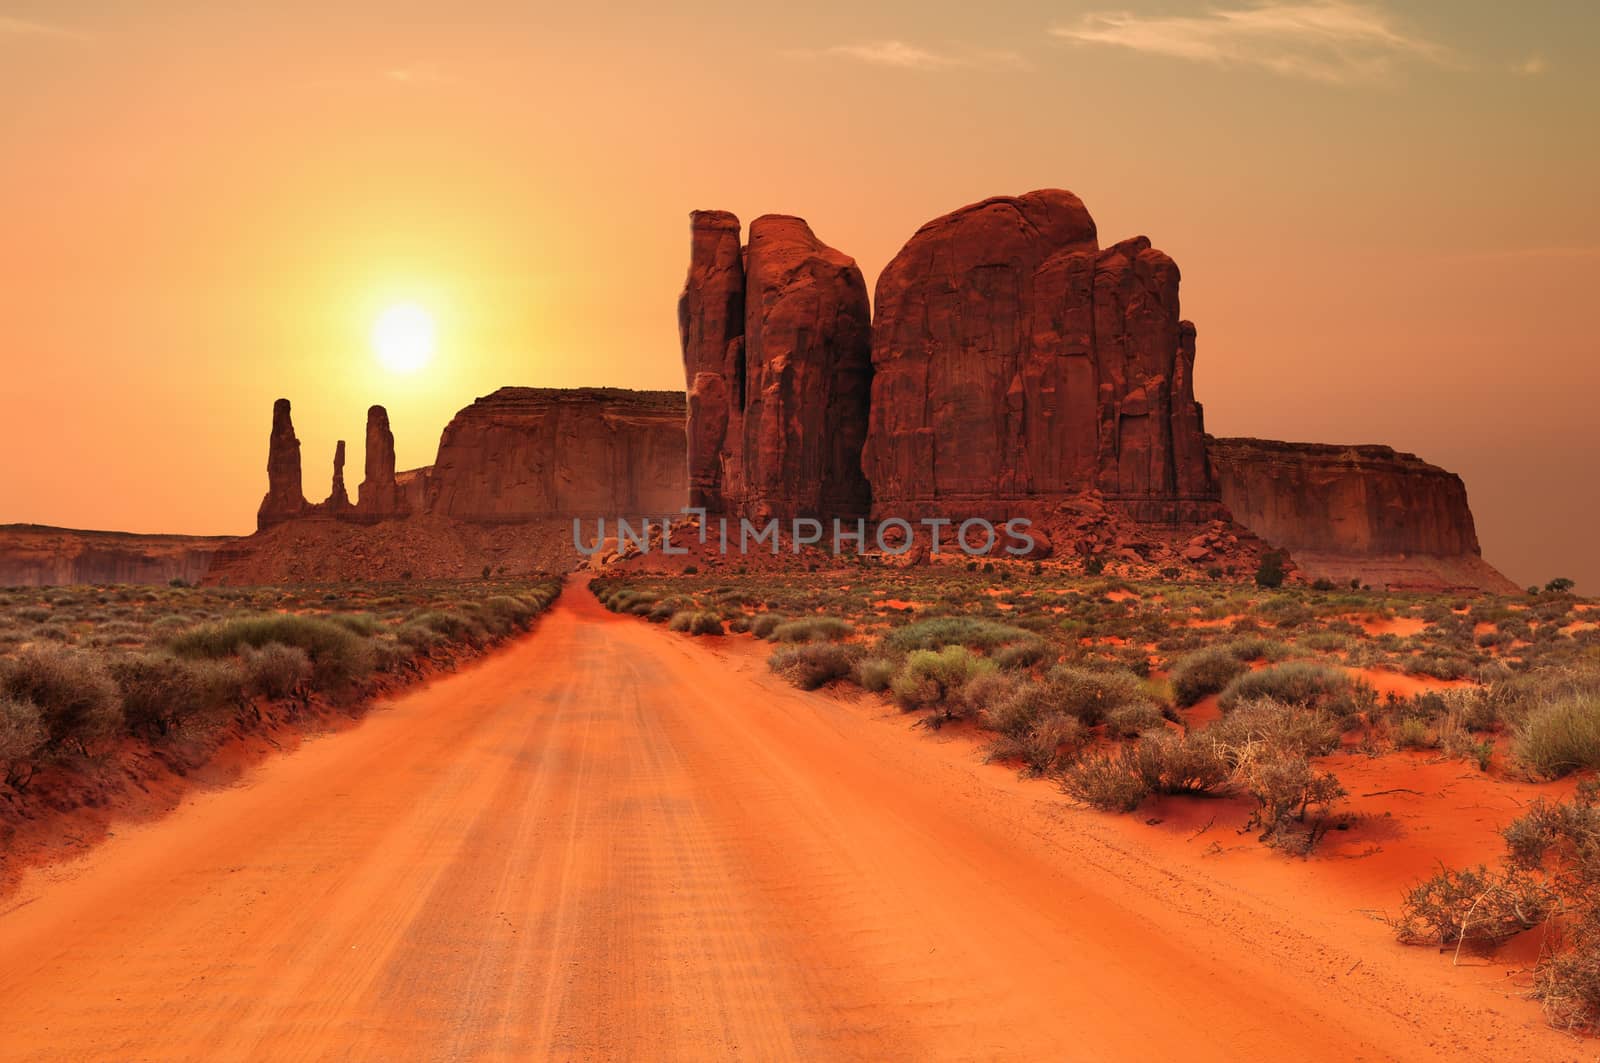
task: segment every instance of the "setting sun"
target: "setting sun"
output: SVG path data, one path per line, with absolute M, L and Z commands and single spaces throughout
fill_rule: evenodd
M 436 340 L 436 329 L 433 316 L 426 308 L 412 303 L 399 303 L 385 308 L 374 321 L 371 336 L 372 346 L 379 361 L 390 371 L 405 373 L 413 372 L 425 366 L 433 356 Z

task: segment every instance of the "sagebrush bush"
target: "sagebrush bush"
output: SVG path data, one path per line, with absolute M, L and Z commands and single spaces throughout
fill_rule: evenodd
M 884 639 L 885 646 L 904 654 L 917 650 L 938 650 L 948 646 L 956 646 L 988 651 L 1010 643 L 1038 641 L 1038 636 L 1024 629 L 993 621 L 969 617 L 940 617 L 917 621 L 892 631 Z
M 1514 756 L 1534 774 L 1543 778 L 1557 778 L 1579 770 L 1600 768 L 1600 696 L 1579 693 L 1567 695 L 1532 709 L 1515 731 L 1512 746 Z
M 0 780 L 14 784 L 26 774 L 25 768 L 49 740 L 49 735 L 37 706 L 26 700 L 0 694 Z
M 124 718 L 129 732 L 147 737 L 166 735 L 189 720 L 211 711 L 232 707 L 241 699 L 245 681 L 240 669 L 232 661 L 186 660 L 160 653 L 119 654 L 109 661 L 108 667 L 121 695 Z
M 940 650 L 916 650 L 908 655 L 903 666 L 890 685 L 896 699 L 904 709 L 942 707 L 948 717 L 957 715 L 966 708 L 960 697 L 962 689 L 970 680 L 996 668 L 993 663 L 973 653 L 964 646 L 950 645 Z
M 824 642 L 820 643 L 807 643 L 779 648 L 769 657 L 769 668 L 795 685 L 806 690 L 815 689 L 835 680 L 850 677 L 863 652 L 858 645 Z
M 681 610 L 673 615 L 667 624 L 670 630 L 687 633 L 696 636 L 721 635 L 725 633 L 721 618 L 715 613 L 698 610 Z
M 1112 711 L 1125 706 L 1152 704 L 1153 700 L 1141 679 L 1130 672 L 1114 668 L 1092 669 L 1074 665 L 1057 665 L 1046 674 L 1046 688 L 1057 709 L 1076 717 L 1087 726 L 1094 726 L 1104 722 Z
M 991 656 L 999 668 L 1010 670 L 1026 669 L 1045 662 L 1051 655 L 1048 645 L 1043 639 L 1034 639 L 1001 646 Z
M 1410 889 L 1402 900 L 1400 916 L 1390 922 L 1401 943 L 1451 945 L 1459 943 L 1493 947 L 1546 920 L 1557 897 L 1529 874 L 1513 869 L 1495 872 L 1481 865 L 1475 869 L 1443 869 Z
M 269 643 L 260 648 L 245 648 L 243 660 L 251 692 L 268 698 L 277 699 L 290 697 L 304 684 L 311 680 L 313 671 L 309 656 L 303 649 L 278 643 Z
M 1164 727 L 1165 719 L 1161 711 L 1153 702 L 1129 702 L 1116 706 L 1106 713 L 1105 722 L 1107 734 L 1114 737 L 1131 738 Z
M 1219 696 L 1219 705 L 1225 712 L 1244 702 L 1268 697 L 1281 703 L 1328 709 L 1345 716 L 1376 700 L 1371 688 L 1359 683 L 1342 670 L 1311 662 L 1289 662 L 1242 674 L 1229 683 Z
M 343 625 L 316 617 L 286 614 L 272 616 L 246 617 L 204 625 L 178 636 L 171 643 L 172 651 L 180 656 L 217 658 L 236 655 L 246 648 L 260 648 L 270 643 L 299 648 L 312 660 L 314 686 L 322 690 L 337 690 L 369 674 L 376 665 L 370 642 Z M 425 613 L 415 620 L 437 628 L 441 622 L 450 627 L 456 627 L 455 617 L 445 613 Z
M 1321 756 L 1338 749 L 1341 734 L 1336 721 L 1329 713 L 1284 704 L 1266 697 L 1236 705 L 1228 715 L 1210 725 L 1204 731 L 1232 763 L 1237 764 L 1247 750 L 1262 746 L 1299 756 Z
M 858 684 L 870 692 L 882 692 L 889 689 L 891 682 L 902 664 L 898 659 L 870 656 L 862 659 L 855 665 L 855 678 Z
M 1205 649 L 1181 658 L 1172 668 L 1170 677 L 1176 703 L 1182 707 L 1192 706 L 1209 695 L 1219 693 L 1248 669 L 1248 665 L 1226 646 Z
M 1100 811 L 1132 812 L 1151 792 L 1133 759 L 1134 754 L 1130 748 L 1125 747 L 1113 752 L 1092 753 L 1065 767 L 1060 774 L 1060 784 L 1065 793 Z
M 35 705 L 48 735 L 48 747 L 55 750 L 74 745 L 87 754 L 97 745 L 115 739 L 124 729 L 121 701 L 116 685 L 96 654 L 56 648 L 36 648 L 0 662 L 0 695 Z
M 765 640 L 771 638 L 774 631 L 785 621 L 782 616 L 772 613 L 762 613 L 752 620 L 750 628 L 751 633 L 757 638 Z
M 853 630 L 852 625 L 840 618 L 824 616 L 812 616 L 785 621 L 771 630 L 769 636 L 773 641 L 792 643 L 835 641 L 849 637 Z

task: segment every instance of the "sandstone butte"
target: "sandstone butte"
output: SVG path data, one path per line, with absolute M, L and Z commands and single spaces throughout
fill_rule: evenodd
M 688 450 L 690 499 L 705 510 L 754 517 L 867 516 L 871 496 L 860 462 L 870 399 L 872 325 L 865 281 L 854 260 L 821 242 L 802 218 L 766 214 L 751 223 L 749 245 L 741 249 L 739 219 L 723 210 L 691 214 L 691 263 L 679 306 L 679 323 L 688 395 Z
M 243 539 L 174 539 L 58 531 L 0 529 L 0 583 L 194 579 L 229 583 L 477 575 L 484 568 L 572 567 L 571 518 L 672 515 L 686 503 L 745 517 L 1032 516 L 1060 553 L 1093 553 L 1146 569 L 1240 567 L 1265 543 L 1290 550 L 1302 574 L 1398 587 L 1512 590 L 1514 586 L 1482 559 L 1460 477 L 1390 449 L 1208 438 L 1194 388 L 1196 329 L 1179 315 L 1179 267 L 1141 235 L 1101 249 L 1093 217 L 1070 191 L 1046 190 L 974 203 L 922 225 L 880 275 L 872 319 L 861 270 L 796 216 L 762 215 L 742 244 L 739 218 L 722 210 L 690 215 L 690 264 L 677 312 L 687 392 L 505 387 L 460 411 L 445 430 L 433 466 L 397 472 L 393 431 L 383 406 L 368 410 L 363 478 L 354 505 L 345 490 L 340 442 L 327 501 L 307 502 L 289 400 L 274 404 L 257 534 Z

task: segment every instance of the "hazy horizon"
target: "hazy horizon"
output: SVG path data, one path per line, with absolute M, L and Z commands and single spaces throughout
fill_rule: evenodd
M 1593 71 L 1600 12 L 1534 5 L 1382 3 L 1011 4 L 1001 13 L 910 4 L 821 5 L 805 17 L 704 4 L 533 12 L 513 3 L 277 5 L 269 13 L 172 2 L 154 16 L 107 3 L 0 3 L 0 224 L 10 252 L 0 264 L 0 314 L 7 324 L 0 521 L 149 532 L 224 534 L 249 532 L 263 491 L 272 400 L 292 399 L 308 499 L 325 497 L 335 439 L 348 440 L 347 483 L 359 483 L 366 406 L 388 406 L 402 469 L 428 464 L 453 412 L 501 386 L 683 388 L 674 307 L 687 262 L 690 209 L 797 214 L 862 267 L 869 284 L 924 221 L 982 197 L 1060 186 L 1079 194 L 1097 221 L 1102 244 L 1145 233 L 1183 269 L 1183 314 L 1198 325 L 1197 391 L 1212 435 L 1394 446 L 1464 477 L 1486 559 L 1523 585 L 1563 574 L 1600 593 L 1600 560 L 1592 546 L 1600 505 L 1588 467 L 1600 454 L 1590 403 L 1600 386 L 1600 350 L 1586 297 L 1600 285 L 1600 94 Z M 367 344 L 374 314 L 397 299 L 425 304 L 438 319 L 438 356 L 411 376 L 386 371 Z

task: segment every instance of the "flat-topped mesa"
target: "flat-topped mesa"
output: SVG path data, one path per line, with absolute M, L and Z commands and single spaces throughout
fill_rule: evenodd
M 738 218 L 723 211 L 695 211 L 691 216 L 691 261 L 678 312 L 688 396 L 688 462 L 691 504 L 713 511 L 762 518 L 866 516 L 871 496 L 859 463 L 870 398 L 871 314 L 865 282 L 854 260 L 820 241 L 802 218 L 767 214 L 751 223 L 749 244 L 740 255 Z
M 258 510 L 258 529 L 302 516 L 308 507 L 303 495 L 303 489 L 300 444 L 293 427 L 290 401 L 280 397 L 274 405 L 267 466 L 268 490 Z
M 1307 576 L 1422 589 L 1477 589 L 1510 593 L 1517 587 L 1482 559 L 1464 484 L 1459 476 L 1412 455 L 1379 445 L 1352 446 L 1294 443 L 1244 438 L 1208 438 L 1208 447 L 1225 503 L 1240 523 L 1276 546 L 1288 549 Z
M 461 410 L 444 430 L 435 464 L 425 473 L 426 510 L 431 514 L 467 520 L 505 522 L 551 517 L 672 516 L 685 505 L 684 393 L 603 388 L 557 389 L 505 387 Z
M 364 518 L 375 519 L 404 515 L 407 511 L 396 477 L 395 444 L 386 409 L 379 404 L 368 409 L 365 442 L 365 465 L 364 478 L 358 489 L 357 513 Z
M 991 198 L 930 221 L 915 234 L 879 277 L 875 302 L 871 419 L 863 458 L 876 516 L 1005 517 L 1093 490 L 1141 522 L 1188 523 L 1225 518 L 1204 449 L 1201 406 L 1193 399 L 1194 327 L 1179 318 L 1178 266 L 1142 236 L 1100 250 L 1095 222 L 1075 194 L 1044 189 L 1018 197 Z

